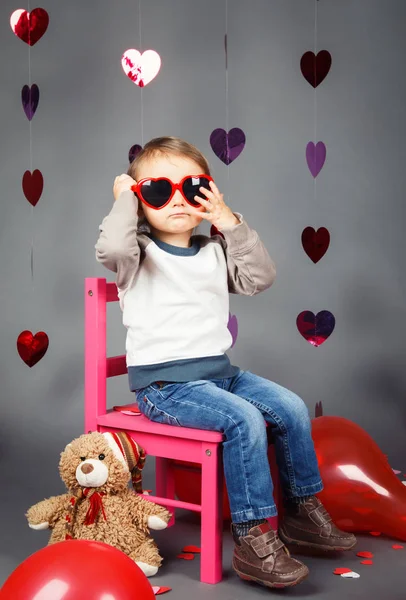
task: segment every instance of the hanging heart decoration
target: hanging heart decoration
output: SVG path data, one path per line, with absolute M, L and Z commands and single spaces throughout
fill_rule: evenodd
M 135 144 L 130 148 L 128 158 L 129 158 L 129 162 L 132 163 L 133 161 L 142 149 L 142 146 L 138 145 L 140 144 Z
M 334 330 L 335 324 L 335 319 L 332 313 L 326 310 L 324 310 L 315 315 L 310 311 L 304 311 L 299 314 L 296 321 L 297 327 L 301 335 L 313 346 L 317 347 L 324 343 Z
M 158 53 L 153 50 L 147 50 L 141 54 L 137 49 L 128 49 L 123 55 L 121 60 L 122 68 L 131 81 L 140 87 L 143 87 L 155 78 L 160 69 L 161 63 L 161 59 Z
M 223 239 L 225 239 L 224 234 L 221 232 L 212 224 L 210 228 L 210 237 L 212 237 L 216 235 L 220 235 Z
M 231 315 L 231 313 L 229 313 L 229 319 L 228 324 L 227 326 L 232 336 L 232 342 L 231 349 L 235 344 L 237 339 L 238 333 L 238 324 L 236 315 Z
M 319 228 L 316 232 L 313 227 L 306 227 L 302 233 L 301 239 L 304 250 L 311 260 L 316 263 L 323 257 L 329 247 L 330 239 L 329 231 L 324 227 Z
M 241 129 L 236 127 L 229 130 L 228 134 L 223 128 L 218 128 L 213 131 L 210 136 L 210 144 L 213 151 L 218 158 L 227 165 L 234 161 L 240 154 L 244 148 L 246 140 L 246 137 L 244 133 Z
M 49 16 L 46 10 L 41 8 L 36 8 L 29 12 L 27 10 L 21 9 L 16 10 L 12 13 L 10 21 L 11 28 L 15 35 L 32 47 L 44 34 L 48 28 L 49 20 Z
M 39 90 L 38 85 L 34 84 L 30 87 L 26 84 L 22 89 L 21 96 L 23 108 L 26 115 L 29 121 L 31 121 L 35 113 L 38 106 L 39 100 Z
M 41 331 L 36 333 L 34 337 L 30 331 L 26 330 L 21 332 L 17 339 L 17 350 L 22 360 L 31 368 L 43 358 L 49 346 L 49 339 L 46 333 Z
M 315 179 L 323 167 L 326 157 L 326 147 L 323 142 L 319 141 L 316 146 L 313 142 L 309 142 L 306 147 L 306 157 L 308 168 Z
M 36 169 L 32 174 L 29 170 L 25 171 L 22 182 L 23 191 L 26 198 L 31 204 L 35 207 L 41 196 L 43 189 L 43 177 L 41 172 Z
M 330 53 L 326 50 L 322 50 L 316 55 L 311 51 L 306 52 L 302 57 L 300 63 L 301 72 L 310 85 L 311 85 L 315 88 L 325 79 L 331 67 L 332 61 Z

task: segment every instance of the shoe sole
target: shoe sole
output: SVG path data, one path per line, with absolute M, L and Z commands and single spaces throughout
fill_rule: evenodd
M 301 549 L 306 548 L 310 548 L 318 550 L 329 551 L 344 551 L 351 550 L 357 543 L 357 539 L 352 546 L 341 547 L 343 546 L 335 546 L 318 544 L 297 540 L 291 538 L 280 528 L 278 533 L 280 538 L 283 542 L 288 548 L 297 548 Z
M 291 582 L 283 583 L 271 582 L 262 580 L 251 575 L 240 572 L 233 564 L 233 568 L 240 578 L 245 581 L 252 581 L 257 583 L 263 586 L 273 588 L 278 588 L 293 587 L 301 582 L 309 575 L 309 571 L 306 572 L 301 576 L 297 579 Z

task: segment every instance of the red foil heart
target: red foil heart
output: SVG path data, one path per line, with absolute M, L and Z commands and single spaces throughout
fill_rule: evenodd
M 325 79 L 331 67 L 332 59 L 330 54 L 327 50 L 322 50 L 316 55 L 311 51 L 306 52 L 301 59 L 300 65 L 301 71 L 305 79 L 315 88 Z
M 17 350 L 22 360 L 31 368 L 42 359 L 48 349 L 49 339 L 46 333 L 41 331 L 36 333 L 34 337 L 30 331 L 26 330 L 21 332 L 17 340 Z
M 25 171 L 22 182 L 23 191 L 26 198 L 31 204 L 35 207 L 39 200 L 42 194 L 43 188 L 43 177 L 41 172 L 36 169 L 32 174 L 29 170 Z
M 26 43 L 32 46 L 42 37 L 48 28 L 49 20 L 49 16 L 46 10 L 41 8 L 37 8 L 29 12 L 25 10 L 19 9 L 13 12 L 10 19 L 10 24 L 12 29 L 16 36 Z
M 302 336 L 311 344 L 316 347 L 321 346 L 331 334 L 335 326 L 335 318 L 331 312 L 324 310 L 315 315 L 310 311 L 304 311 L 298 315 L 296 323 L 297 323 L 297 327 Z
M 330 235 L 328 231 L 325 227 L 320 227 L 317 231 L 312 227 L 307 227 L 303 230 L 301 239 L 304 250 L 311 260 L 316 263 L 323 257 L 329 247 L 330 239 Z

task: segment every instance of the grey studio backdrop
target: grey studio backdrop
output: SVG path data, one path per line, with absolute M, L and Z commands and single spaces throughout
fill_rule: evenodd
M 322 0 L 317 7 L 317 45 L 315 49 L 315 2 L 311 0 L 229 0 L 228 35 L 229 127 L 241 127 L 247 136 L 245 151 L 227 168 L 210 149 L 209 138 L 212 129 L 225 126 L 224 1 L 150 0 L 142 2 L 142 50 L 155 49 L 163 58 L 160 74 L 143 91 L 144 143 L 157 135 L 178 135 L 197 145 L 209 159 L 215 180 L 231 209 L 238 211 L 259 234 L 277 265 L 277 279 L 270 289 L 254 297 L 230 296 L 230 309 L 240 323 L 237 343 L 229 352 L 231 362 L 293 390 L 304 399 L 313 418 L 316 403 L 322 401 L 325 414 L 345 416 L 365 428 L 397 468 L 402 469 L 406 415 L 404 230 L 405 218 L 405 40 L 406 4 L 401 0 Z M 45 191 L 34 210 L 23 196 L 21 184 L 24 171 L 30 168 L 29 123 L 21 107 L 21 88 L 28 83 L 28 47 L 10 31 L 9 16 L 19 6 L 12 0 L 3 0 L 0 11 L 1 150 L 0 271 L 1 340 L 0 349 L 1 412 L 0 426 L 1 506 L 0 573 L 2 580 L 31 553 L 46 544 L 48 533 L 29 530 L 23 513 L 32 503 L 65 490 L 58 473 L 59 454 L 67 443 L 83 432 L 83 281 L 86 276 L 115 277 L 95 261 L 94 247 L 100 222 L 113 206 L 112 186 L 115 176 L 127 170 L 129 147 L 141 141 L 141 91 L 123 73 L 120 62 L 124 50 L 138 47 L 138 1 L 41 1 L 51 18 L 47 33 L 31 50 L 31 81 L 40 87 L 40 102 L 32 123 L 32 168 L 43 171 Z M 296 316 L 304 310 L 333 312 L 337 328 L 320 348 L 313 348 L 296 330 Z M 305 51 L 327 49 L 332 55 L 332 69 L 316 92 L 300 74 L 300 58 Z M 16 340 L 22 330 L 47 331 L 50 341 L 47 355 L 31 369 L 17 355 Z M 329 228 L 332 240 L 328 252 L 315 266 L 301 247 L 301 233 L 306 226 Z M 125 334 L 118 305 L 108 308 L 108 353 L 112 355 L 124 353 Z M 305 163 L 305 144 L 322 140 L 327 145 L 327 160 L 315 183 Z M 108 383 L 110 404 L 133 402 L 126 376 Z M 151 488 L 154 462 L 151 457 L 145 477 Z M 32 239 L 34 244 L 34 278 L 31 282 L 30 257 Z M 203 221 L 198 231 L 209 236 L 209 225 Z

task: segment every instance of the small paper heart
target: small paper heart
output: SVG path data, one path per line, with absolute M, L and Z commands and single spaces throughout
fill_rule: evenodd
M 172 590 L 173 589 L 169 587 L 159 586 L 152 586 L 152 589 L 155 595 L 160 595 L 167 592 Z
M 32 174 L 29 170 L 25 171 L 22 182 L 23 191 L 26 198 L 30 203 L 31 205 L 35 207 L 39 200 L 41 196 L 43 189 L 43 177 L 41 172 L 37 168 Z
M 332 334 L 335 326 L 335 320 L 334 316 L 330 311 L 325 310 L 320 312 L 316 315 L 310 311 L 304 311 L 299 314 L 296 321 L 297 327 L 301 335 L 313 346 L 317 347 L 324 343 L 328 337 Z
M 371 560 L 364 560 L 359 562 L 361 563 L 359 564 L 369 565 L 373 565 L 373 561 Z
M 49 343 L 49 339 L 46 333 L 41 331 L 36 333 L 34 337 L 30 331 L 26 330 L 21 332 L 17 339 L 17 349 L 21 358 L 30 368 L 40 361 L 47 351 Z
M 230 347 L 233 347 L 237 339 L 238 333 L 238 324 L 236 316 L 229 313 L 229 319 L 227 327 L 230 332 L 232 336 L 232 346 Z
M 49 16 L 46 10 L 41 8 L 36 8 L 29 12 L 23 9 L 18 9 L 13 12 L 10 19 L 10 25 L 16 36 L 26 43 L 32 46 L 43 36 L 47 29 L 49 22 Z
M 312 142 L 309 142 L 306 147 L 306 160 L 310 171 L 315 179 L 319 173 L 324 165 L 326 157 L 326 147 L 323 142 L 319 141 L 316 145 Z
M 401 549 L 402 549 L 405 547 L 402 545 L 395 544 L 391 547 L 396 550 Z
M 302 233 L 301 239 L 304 250 L 311 260 L 316 264 L 323 257 L 329 247 L 330 239 L 329 231 L 324 227 L 319 228 L 316 232 L 313 227 L 308 226 L 304 229 Z
M 332 572 L 335 574 L 339 575 L 352 572 L 352 570 L 347 568 L 337 568 Z
M 177 559 L 178 558 L 186 560 L 193 560 L 195 556 L 194 554 L 190 553 L 181 553 L 177 555 Z
M 138 144 L 134 144 L 130 149 L 128 159 L 129 157 L 129 162 L 132 163 L 133 161 L 142 149 L 142 148 L 143 147 Z
M 147 50 L 142 53 L 135 49 L 129 49 L 124 52 L 121 60 L 122 68 L 129 79 L 134 83 L 140 87 L 143 87 L 155 78 L 160 69 L 161 63 L 161 59 L 158 53 L 153 50 Z
M 202 550 L 198 547 L 193 545 L 189 545 L 187 546 L 186 546 L 181 550 L 185 553 L 200 553 L 201 551 Z
M 359 578 L 360 576 L 360 574 L 356 572 L 352 571 L 348 572 L 350 573 L 343 573 L 341 576 L 341 577 L 346 578 Z
M 366 551 L 361 551 L 356 554 L 356 556 L 366 558 L 373 558 L 373 553 Z
M 132 404 L 128 405 L 121 405 L 113 406 L 113 410 L 120 412 L 123 414 L 131 416 L 139 416 L 142 414 L 139 409 L 137 405 L 137 404 L 132 405 Z
M 22 89 L 21 96 L 23 108 L 26 115 L 29 121 L 31 121 L 35 113 L 38 106 L 39 100 L 39 90 L 38 85 L 34 84 L 30 87 L 26 84 Z
M 212 237 L 215 235 L 219 235 L 224 239 L 225 239 L 224 234 L 217 229 L 214 225 L 211 225 L 210 232 L 210 237 Z
M 311 85 L 315 88 L 323 81 L 329 72 L 332 62 L 331 54 L 326 50 L 320 50 L 317 55 L 311 51 L 304 53 L 301 58 L 300 65 L 301 71 L 304 77 L 308 82 Z
M 215 155 L 228 166 L 232 162 L 238 157 L 244 148 L 246 140 L 246 136 L 242 129 L 236 127 L 233 128 L 227 133 L 224 129 L 220 128 L 213 130 L 210 136 L 210 144 Z
M 377 537 L 377 536 L 381 536 L 381 532 L 373 532 L 371 531 L 370 533 L 369 531 L 370 535 Z

